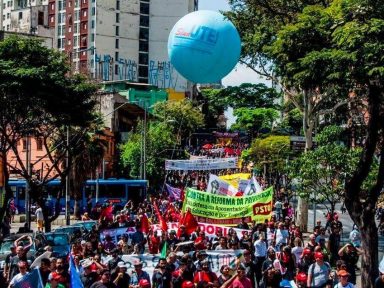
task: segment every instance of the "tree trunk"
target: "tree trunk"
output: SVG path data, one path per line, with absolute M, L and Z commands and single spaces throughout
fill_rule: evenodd
M 305 137 L 306 142 L 305 151 L 311 150 L 313 145 L 313 139 L 312 135 L 314 126 L 313 124 L 313 120 L 310 119 L 310 116 L 312 108 L 311 102 L 309 99 L 308 91 L 304 90 L 303 93 L 303 129 Z M 301 231 L 307 231 L 308 227 L 308 207 L 309 209 L 308 199 L 302 198 L 300 197 L 298 202 L 297 215 L 297 224 L 300 228 Z
M 362 251 L 361 266 L 362 280 L 361 287 L 369 288 L 373 288 L 375 280 L 379 274 L 376 267 L 378 267 L 378 230 L 376 226 L 375 219 L 374 211 L 364 211 L 362 216 L 363 220 L 363 224 L 359 226 L 361 234 L 365 236 L 362 239 Z M 375 266 L 375 269 L 370 268 Z
M 3 189 L 4 197 L 3 204 L 0 208 L 0 221 L 2 221 L 6 213 L 7 208 L 9 200 L 10 200 L 13 195 L 12 191 L 9 186 L 8 184 L 9 176 L 7 164 L 6 159 L 6 154 L 4 153 L 0 153 L 0 157 L 1 157 L 0 161 L 0 165 L 2 165 L 2 167 L 3 175 L 4 187 L 2 188 L 0 186 L 0 190 L 1 189 Z

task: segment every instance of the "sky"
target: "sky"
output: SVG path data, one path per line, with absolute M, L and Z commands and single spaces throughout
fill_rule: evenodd
M 224 86 L 238 86 L 243 83 L 259 83 L 261 82 L 266 83 L 265 79 L 261 79 L 258 75 L 250 69 L 243 65 L 238 64 L 227 76 L 223 78 L 222 82 Z M 224 11 L 231 10 L 227 0 L 199 0 L 199 10 L 205 10 Z

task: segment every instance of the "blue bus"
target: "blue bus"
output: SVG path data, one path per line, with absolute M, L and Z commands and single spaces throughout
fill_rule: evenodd
M 119 206 L 124 206 L 127 201 L 131 200 L 137 204 L 147 197 L 147 180 L 138 180 L 118 179 L 112 178 L 108 179 L 87 180 L 83 187 L 80 208 L 84 210 L 86 206 L 89 197 L 91 196 L 93 205 L 98 201 L 101 203 L 108 201 L 112 202 Z M 17 179 L 10 179 L 8 183 L 13 193 L 14 201 L 19 213 L 25 213 L 25 203 L 26 181 Z M 64 212 L 65 206 L 65 186 L 62 186 L 60 180 L 53 180 L 48 182 L 43 189 L 44 198 L 53 203 L 60 191 L 62 196 L 60 202 L 62 212 Z M 70 207 L 74 208 L 74 201 L 72 198 L 70 202 Z

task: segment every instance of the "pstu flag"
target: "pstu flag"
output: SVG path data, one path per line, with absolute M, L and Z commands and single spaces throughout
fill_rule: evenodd
M 173 187 L 167 184 L 166 183 L 166 187 L 170 197 L 175 200 L 180 200 L 181 196 L 181 189 Z
M 82 288 L 84 287 L 82 281 L 81 283 L 80 275 L 77 268 L 76 267 L 72 254 L 70 254 L 70 277 L 71 283 L 70 287 L 73 288 Z
M 44 288 L 40 274 L 40 272 L 38 268 L 35 268 L 37 269 L 33 269 L 30 273 L 27 274 L 18 281 L 14 283 L 13 287 L 16 288 Z

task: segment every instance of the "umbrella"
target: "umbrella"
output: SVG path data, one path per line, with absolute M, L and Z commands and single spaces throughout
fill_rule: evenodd
M 211 144 L 206 144 L 201 147 L 204 149 L 212 149 L 213 147 L 213 145 Z

